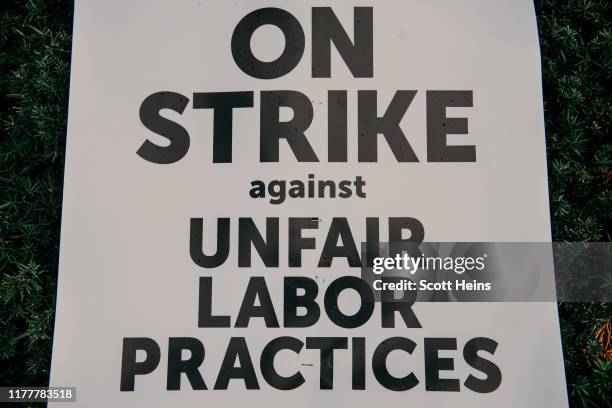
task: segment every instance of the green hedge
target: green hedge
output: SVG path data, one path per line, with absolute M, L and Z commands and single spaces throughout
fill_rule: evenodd
M 0 385 L 46 385 L 48 380 L 56 286 L 63 164 L 68 86 L 72 6 L 71 1 L 49 0 L 3 0 L 0 17 L 0 66 L 3 73 L 0 86 Z M 550 186 L 554 238 L 558 241 L 610 241 L 612 143 L 609 139 L 611 114 L 610 81 L 612 66 L 612 3 L 608 0 L 536 1 L 542 52 Z M 603 360 L 601 347 L 595 338 L 595 332 L 611 315 L 610 304 L 563 304 L 559 307 L 570 399 L 575 407 L 611 407 L 609 394 L 612 389 L 612 362 Z
M 541 45 L 551 206 L 553 225 L 553 236 L 556 241 L 610 241 L 612 207 L 611 180 L 612 145 L 610 141 L 610 125 L 612 110 L 610 94 L 612 67 L 612 2 L 608 0 L 596 1 L 565 1 L 547 0 L 536 2 Z M 573 407 L 612 407 L 612 361 L 603 360 L 601 347 L 595 338 L 595 332 L 611 315 L 610 304 L 561 304 L 559 308 L 569 396 Z

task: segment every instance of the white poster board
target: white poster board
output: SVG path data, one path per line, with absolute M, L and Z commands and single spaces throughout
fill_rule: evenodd
M 397 313 L 394 328 L 382 327 L 380 303 L 376 303 L 370 319 L 354 328 L 340 327 L 324 303 L 327 288 L 339 278 L 361 274 L 347 256 L 336 256 L 347 249 L 347 225 L 357 249 L 377 225 L 380 241 L 389 241 L 390 217 L 402 234 L 422 235 L 425 241 L 549 242 L 550 230 L 539 53 L 534 6 L 529 0 L 339 1 L 76 0 L 57 308 L 52 361 L 51 386 L 76 386 L 77 400 L 66 407 L 334 406 L 366 407 L 395 404 L 425 407 L 567 407 L 556 303 L 417 303 L 411 308 L 422 327 L 408 327 Z M 290 305 L 291 277 L 304 277 L 315 284 L 320 315 L 311 325 L 290 311 L 308 290 L 294 291 Z M 356 291 L 346 290 L 338 297 L 339 310 L 349 317 L 362 306 Z M 385 354 L 379 345 L 394 337 L 405 338 L 398 349 Z M 475 353 L 473 338 L 492 340 Z M 319 192 L 319 180 L 334 184 L 335 198 L 329 185 Z M 229 247 L 224 255 L 225 227 L 227 221 Z M 337 253 L 324 252 L 326 239 Z

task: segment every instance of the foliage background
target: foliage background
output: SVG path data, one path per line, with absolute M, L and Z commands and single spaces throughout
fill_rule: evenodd
M 72 14 L 72 2 L 65 0 L 3 0 L 0 9 L 0 200 L 0 385 L 46 385 L 48 380 L 55 300 L 67 105 Z M 611 18 L 612 4 L 609 0 L 536 0 L 542 55 L 553 234 L 555 241 L 610 241 L 612 143 L 609 139 L 611 114 L 612 30 Z M 563 304 L 559 306 L 569 394 L 574 407 L 611 407 L 612 362 L 604 358 L 601 343 L 596 340 L 596 332 L 611 316 L 610 304 Z

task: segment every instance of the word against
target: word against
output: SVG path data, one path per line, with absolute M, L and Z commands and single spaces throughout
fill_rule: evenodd
M 360 198 L 366 198 L 366 194 L 364 190 L 366 183 L 361 176 L 356 176 L 354 180 L 342 180 L 337 182 L 333 180 L 315 180 L 315 174 L 309 174 L 307 182 L 300 180 L 293 180 L 289 181 L 281 180 L 273 180 L 269 182 L 266 190 L 266 182 L 259 180 L 255 180 L 251 182 L 251 189 L 249 194 L 253 198 L 266 198 L 266 191 L 270 199 L 270 204 L 281 204 L 288 198 L 349 198 L 354 195 Z

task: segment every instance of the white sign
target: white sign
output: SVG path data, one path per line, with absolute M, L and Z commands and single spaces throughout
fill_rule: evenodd
M 361 242 L 416 241 L 547 242 L 550 234 L 539 50 L 533 4 L 528 0 L 342 1 L 76 0 L 57 311 L 50 385 L 76 387 L 76 402 L 65 407 L 177 407 L 216 406 L 368 407 L 395 404 L 425 407 L 567 407 L 556 303 L 416 303 L 386 308 L 373 301 L 360 278 Z

